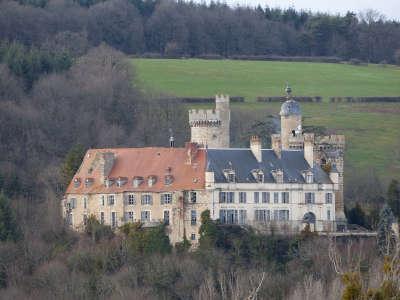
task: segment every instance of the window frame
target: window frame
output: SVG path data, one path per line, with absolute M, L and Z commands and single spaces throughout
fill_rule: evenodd
M 239 191 L 239 203 L 247 203 L 247 192 L 245 192 L 241 191 L 240 193 Z
M 153 205 L 153 198 L 151 194 L 142 194 L 141 197 L 141 205 Z
M 262 203 L 270 203 L 270 192 L 268 192 L 264 191 L 263 193 L 262 191 Z
M 128 194 L 128 205 L 135 205 L 136 203 L 136 198 L 135 194 Z
M 190 217 L 191 224 L 192 226 L 196 226 L 197 224 L 197 211 L 195 210 L 191 210 Z

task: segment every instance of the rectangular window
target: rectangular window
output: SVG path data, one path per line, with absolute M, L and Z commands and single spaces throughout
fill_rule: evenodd
M 289 219 L 289 210 L 279 210 L 279 221 L 288 221 Z
M 259 192 L 254 192 L 254 203 L 259 203 Z
M 274 220 L 277 221 L 279 220 L 279 211 L 278 210 L 274 210 Z
M 136 201 L 135 199 L 135 195 L 133 194 L 129 194 L 128 197 L 128 205 L 135 205 Z
M 311 192 L 307 192 L 306 194 L 305 192 L 305 203 L 308 204 L 314 204 L 315 202 L 315 194 Z
M 288 204 L 289 202 L 289 192 L 282 192 L 282 196 L 281 194 L 282 199 L 282 203 Z
M 100 212 L 100 223 L 103 224 L 105 223 L 105 217 L 104 212 Z
M 330 221 L 331 219 L 331 211 L 329 210 L 327 210 L 327 220 Z
M 266 220 L 266 210 L 255 210 L 255 221 L 260 222 L 265 222 Z
M 72 213 L 68 213 L 67 216 L 67 223 L 69 226 L 73 226 L 73 215 Z
M 262 203 L 270 203 L 270 193 L 268 192 L 262 192 Z
M 233 192 L 227 192 L 227 203 L 234 203 L 234 197 L 235 193 Z
M 108 205 L 109 205 L 111 206 L 115 204 L 115 199 L 114 195 L 108 195 L 108 199 L 107 197 L 108 201 Z
M 190 197 L 191 203 L 196 203 L 197 201 L 197 192 L 190 192 Z
M 88 201 L 87 197 L 84 197 L 83 201 L 84 207 L 84 209 L 87 209 L 87 201 Z
M 134 220 L 134 212 L 132 211 L 130 211 L 126 213 L 126 221 L 129 222 L 133 222 Z
M 150 211 L 141 211 L 141 222 L 149 222 L 151 219 Z
M 164 193 L 166 194 L 161 194 L 161 203 L 162 205 L 167 204 L 171 204 L 172 200 L 172 194 L 170 193 Z
M 85 227 L 87 225 L 88 217 L 85 213 L 83 216 L 83 223 Z
M 331 193 L 326 193 L 325 195 L 325 199 L 327 204 L 331 204 L 333 199 L 333 194 Z
M 106 196 L 102 195 L 100 200 L 101 206 L 104 206 L 105 204 L 105 197 Z
M 70 209 L 72 209 L 76 208 L 76 198 L 71 198 L 68 204 L 67 204 Z
M 170 212 L 169 210 L 165 210 L 163 214 L 164 223 L 165 225 L 169 225 L 170 223 Z
M 220 192 L 219 195 L 219 203 L 226 203 L 226 192 Z
M 274 203 L 279 203 L 279 193 L 278 192 L 274 192 Z
M 247 218 L 247 211 L 245 210 L 239 210 L 239 224 L 243 225 L 246 224 Z
M 219 219 L 222 224 L 225 224 L 226 222 L 226 210 L 222 209 L 219 211 Z
M 247 196 L 246 192 L 239 192 L 239 203 L 246 203 L 246 194 Z
M 117 225 L 117 217 L 116 212 L 111 212 L 111 225 L 112 227 L 116 227 Z
M 197 221 L 197 215 L 196 210 L 191 210 L 191 225 L 196 225 Z
M 194 241 L 196 240 L 196 234 L 192 233 L 191 236 L 191 240 Z
M 238 222 L 238 217 L 237 210 L 233 210 L 231 209 L 226 211 L 227 213 L 227 224 L 237 224 Z
M 141 198 L 141 204 L 144 205 L 152 205 L 152 195 L 146 194 L 144 195 L 142 195 Z

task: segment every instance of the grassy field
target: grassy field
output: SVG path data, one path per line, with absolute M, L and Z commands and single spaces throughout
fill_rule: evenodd
M 400 96 L 400 69 L 395 67 L 363 66 L 355 66 L 332 64 L 242 61 L 168 60 L 148 60 L 141 59 L 133 61 L 139 79 L 137 83 L 145 89 L 181 96 L 211 96 L 218 92 L 247 97 L 247 103 L 234 104 L 241 109 L 264 111 L 266 116 L 269 114 L 278 115 L 280 103 L 257 103 L 253 100 L 259 95 L 282 95 L 286 79 L 293 88 L 295 95 L 310 96 L 317 95 L 326 97 L 331 96 Z M 324 103 L 302 103 L 305 125 L 317 125 L 346 135 L 346 167 L 350 174 L 374 171 L 386 182 L 392 178 L 400 179 L 400 103 Z
M 166 60 L 154 59 L 132 59 L 138 76 L 138 81 L 145 89 L 180 96 L 211 96 L 217 93 L 224 93 L 234 96 L 244 96 L 247 100 L 252 101 L 258 96 L 282 96 L 286 80 L 291 84 L 294 94 L 300 96 L 400 96 L 400 68 L 391 66 L 383 67 L 377 65 L 359 66 L 340 64 L 293 62 L 247 61 L 185 59 L 180 60 L 170 59 Z

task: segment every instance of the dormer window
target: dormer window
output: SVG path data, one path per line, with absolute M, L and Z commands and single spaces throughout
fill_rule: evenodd
M 313 183 L 313 174 L 311 173 L 312 174 L 307 174 L 306 177 L 306 182 L 309 183 Z
M 114 183 L 114 179 L 112 178 L 106 178 L 104 183 L 106 187 L 111 187 Z
M 305 180 L 305 182 L 310 184 L 314 182 L 314 177 L 312 171 L 308 170 L 309 171 L 304 171 L 303 174 L 302 174 Z
M 263 183 L 264 181 L 264 172 L 262 170 L 256 169 L 254 170 L 252 170 L 252 174 L 255 180 L 259 183 Z
M 136 188 L 140 186 L 144 180 L 143 177 L 137 176 L 135 178 L 134 176 L 133 183 L 133 187 Z
M 172 184 L 174 179 L 172 175 L 165 175 L 164 181 L 165 185 L 170 185 Z
M 94 179 L 92 178 L 86 178 L 85 181 L 85 187 L 89 187 L 93 185 Z
M 117 186 L 120 187 L 121 187 L 126 184 L 126 183 L 128 179 L 125 177 L 119 177 L 116 182 Z
M 283 183 L 283 175 L 284 175 L 282 170 L 278 169 L 279 170 L 274 170 L 271 172 L 277 184 L 278 183 Z
M 81 183 L 81 179 L 79 178 L 75 178 L 73 182 L 74 188 L 78 188 L 79 187 Z
M 156 182 L 157 180 L 156 176 L 152 175 L 148 177 L 148 185 L 149 187 L 153 186 Z
M 236 175 L 234 170 L 232 169 L 226 169 L 224 170 L 223 171 L 224 175 L 227 181 L 230 182 L 236 182 Z

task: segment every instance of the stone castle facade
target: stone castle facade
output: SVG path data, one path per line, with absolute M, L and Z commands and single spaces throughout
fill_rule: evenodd
M 229 148 L 230 144 L 230 109 L 229 96 L 221 95 L 217 95 L 215 99 L 215 109 L 193 109 L 189 111 L 189 123 L 191 130 L 191 142 L 198 144 L 200 147 L 219 148 Z
M 212 218 L 223 223 L 250 226 L 266 231 L 299 232 L 307 223 L 315 231 L 327 232 L 343 229 L 346 223 L 344 214 L 343 193 L 344 152 L 345 138 L 341 135 L 317 136 L 302 131 L 301 105 L 292 99 L 290 88 L 287 88 L 287 101 L 281 105 L 281 132 L 271 136 L 271 149 L 262 149 L 261 137 L 252 136 L 249 148 L 229 148 L 230 110 L 228 96 L 216 96 L 216 107 L 212 110 L 189 110 L 189 120 L 191 131 L 191 141 L 182 148 L 168 147 L 89 149 L 81 165 L 69 186 L 63 201 L 63 214 L 70 226 L 77 230 L 82 230 L 89 216 L 94 215 L 101 222 L 115 228 L 127 222 L 140 222 L 147 226 L 165 223 L 172 243 L 182 241 L 184 234 L 195 245 L 199 239 L 200 214 L 206 209 L 210 210 Z

